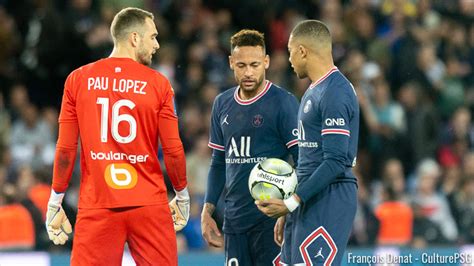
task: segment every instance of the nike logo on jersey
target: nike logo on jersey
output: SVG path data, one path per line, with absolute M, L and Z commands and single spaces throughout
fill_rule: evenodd
M 229 122 L 227 121 L 228 115 L 229 114 L 227 114 L 222 121 L 221 124 L 222 125 L 226 124 L 229 125 Z

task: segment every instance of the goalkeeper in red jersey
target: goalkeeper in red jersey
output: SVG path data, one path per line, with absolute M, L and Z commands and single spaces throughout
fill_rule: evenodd
M 64 244 L 73 230 L 61 206 L 62 200 L 70 180 L 76 155 L 77 143 L 80 136 L 81 162 L 81 179 L 78 212 L 70 265 L 121 265 L 124 246 L 127 241 L 132 256 L 138 265 L 177 265 L 177 251 L 175 230 L 181 230 L 186 224 L 189 217 L 189 196 L 187 189 L 184 151 L 178 132 L 178 121 L 174 104 L 174 92 L 168 80 L 161 74 L 148 67 L 154 53 L 160 48 L 156 38 L 158 34 L 152 13 L 136 8 L 125 8 L 115 16 L 111 26 L 111 31 L 114 41 L 114 49 L 109 57 L 78 68 L 69 75 L 65 84 L 59 123 L 59 133 L 54 164 L 52 190 L 48 205 L 46 226 L 50 239 L 56 244 Z M 167 192 L 159 161 L 157 157 L 159 141 L 162 147 L 166 168 L 177 196 L 168 205 Z

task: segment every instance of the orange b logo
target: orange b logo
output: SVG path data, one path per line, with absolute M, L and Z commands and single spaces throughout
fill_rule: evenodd
M 107 184 L 111 187 L 115 189 L 131 189 L 136 185 L 138 177 L 136 169 L 131 165 L 127 163 L 112 163 L 107 166 L 105 170 L 104 177 Z

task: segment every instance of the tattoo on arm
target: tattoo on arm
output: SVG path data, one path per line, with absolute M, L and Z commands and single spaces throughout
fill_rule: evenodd
M 216 206 L 210 203 L 205 203 L 204 206 L 203 211 L 207 212 L 210 215 L 212 215 L 215 210 L 216 207 L 214 207 Z
M 58 176 L 65 178 L 69 175 L 71 174 L 74 162 L 72 161 L 72 157 L 74 157 L 74 154 L 70 151 L 66 150 L 58 150 L 57 165 Z

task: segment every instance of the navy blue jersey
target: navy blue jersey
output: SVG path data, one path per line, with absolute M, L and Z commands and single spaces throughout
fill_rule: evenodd
M 288 148 L 297 144 L 297 116 L 298 102 L 294 95 L 266 80 L 265 89 L 251 100 L 241 100 L 238 95 L 238 87 L 231 88 L 216 97 L 212 111 L 209 147 L 225 152 L 225 199 L 224 232 L 231 233 L 237 233 L 244 232 L 267 217 L 257 209 L 248 188 L 248 178 L 251 170 L 255 164 L 267 158 L 278 158 L 286 160 L 289 154 Z
M 355 177 L 352 172 L 352 167 L 355 165 L 359 130 L 359 108 L 356 93 L 351 83 L 335 67 L 309 87 L 302 98 L 298 114 L 298 139 L 299 154 L 297 172 L 299 184 L 296 193 L 304 202 L 316 194 L 329 184 L 335 181 L 356 181 Z

